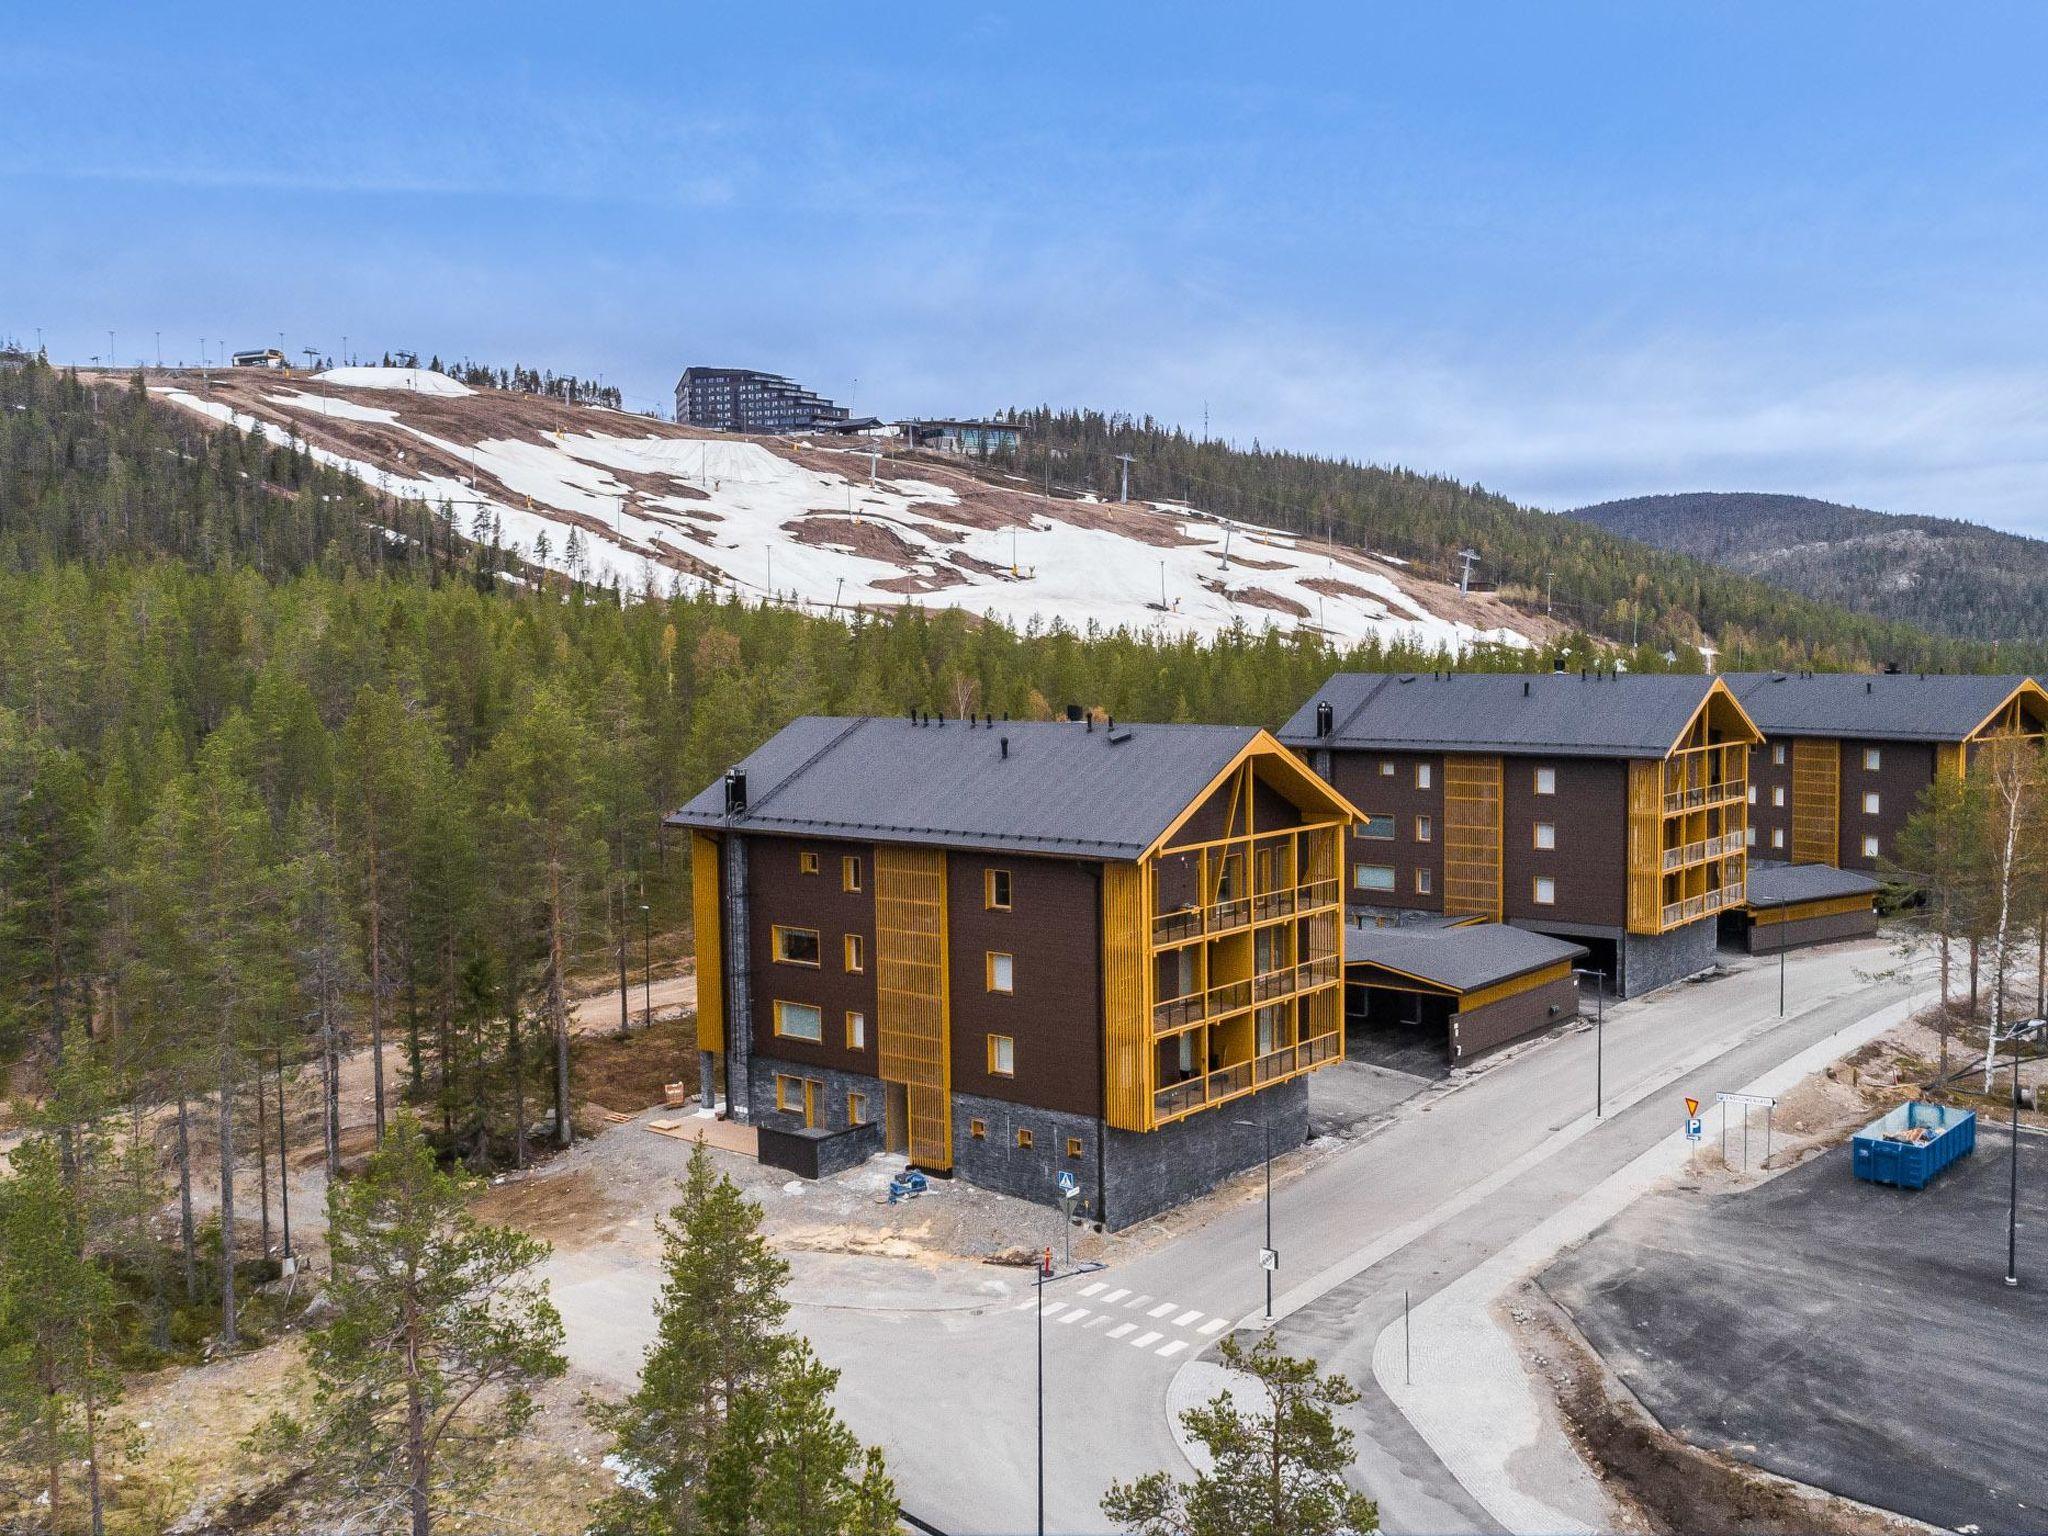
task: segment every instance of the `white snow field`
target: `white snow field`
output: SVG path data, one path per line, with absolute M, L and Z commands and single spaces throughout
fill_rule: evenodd
M 560 419 L 576 430 L 539 430 L 530 437 L 481 435 L 467 442 L 445 424 L 492 397 L 425 369 L 339 368 L 307 380 L 241 390 L 235 404 L 157 385 L 166 401 L 281 442 L 315 432 L 323 418 L 345 434 L 349 423 L 377 425 L 376 446 L 363 459 L 315 445 L 312 454 L 393 496 L 448 506 L 466 535 L 495 520 L 501 540 L 530 559 L 544 533 L 549 567 L 570 571 L 569 536 L 576 533 L 581 576 L 634 589 L 700 585 L 817 608 L 955 607 L 1017 627 L 1127 628 L 1211 638 L 1235 627 L 1321 630 L 1335 643 L 1405 640 L 1458 653 L 1481 641 L 1524 647 L 1531 640 L 1512 626 L 1483 627 L 1433 611 L 1413 593 L 1434 590 L 1411 574 L 1395 581 L 1396 561 L 1315 545 L 1269 529 L 1210 516 L 1180 503 L 1053 502 L 959 477 L 950 486 L 875 462 L 867 448 L 790 447 L 737 438 L 634 433 L 629 415 L 562 406 Z M 408 399 L 476 397 L 433 412 L 440 432 L 406 419 Z M 423 468 L 419 452 L 389 447 L 392 432 L 414 439 L 441 468 Z

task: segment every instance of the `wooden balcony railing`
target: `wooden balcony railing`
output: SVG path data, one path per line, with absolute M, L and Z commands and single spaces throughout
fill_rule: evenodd
M 1171 944 L 1198 937 L 1217 937 L 1252 925 L 1338 904 L 1341 889 L 1335 879 L 1302 882 L 1296 886 L 1210 904 L 1207 908 L 1194 904 L 1153 917 L 1153 944 Z
M 1342 966 L 1336 955 L 1328 955 L 1295 964 L 1158 1003 L 1154 1011 L 1154 1034 L 1170 1032 L 1207 1019 L 1219 1018 L 1254 1005 L 1278 1001 L 1338 980 Z
M 1725 856 L 1746 846 L 1743 837 L 1737 833 L 1726 833 L 1721 835 L 1665 850 L 1662 855 L 1662 871 L 1667 872 Z
M 1667 905 L 1662 908 L 1662 920 L 1665 927 L 1692 921 L 1740 904 L 1746 897 L 1746 882 L 1736 882 L 1714 890 Z
M 1746 798 L 1746 779 L 1728 779 L 1717 783 L 1690 787 L 1664 793 L 1663 808 L 1665 814 L 1711 807 L 1729 803 Z
M 1155 1118 L 1164 1122 L 1222 1102 L 1337 1058 L 1342 1053 L 1341 1029 L 1271 1051 L 1250 1060 L 1227 1065 L 1207 1074 L 1158 1089 L 1154 1096 Z

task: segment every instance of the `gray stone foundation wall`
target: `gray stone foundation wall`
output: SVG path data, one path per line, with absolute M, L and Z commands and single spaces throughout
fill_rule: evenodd
M 748 1106 L 752 1123 L 790 1132 L 804 1129 L 802 1112 L 778 1110 L 775 1101 L 775 1077 L 780 1075 L 806 1079 L 822 1084 L 818 1099 L 819 1129 L 838 1132 L 850 1126 L 847 1098 L 850 1093 L 865 1094 L 867 1122 L 860 1136 L 837 1143 L 829 1157 L 838 1165 L 821 1169 L 821 1175 L 853 1166 L 883 1148 L 884 1089 L 880 1079 L 756 1055 L 747 1076 L 753 1100 Z
M 1662 935 L 1625 934 L 1621 940 L 1622 956 L 1619 995 L 1626 998 L 1638 997 L 1714 967 L 1718 948 L 1718 925 L 1713 919 L 1704 919 Z
M 1228 1178 L 1263 1163 L 1267 1142 L 1258 1125 L 1271 1115 L 1273 1154 L 1277 1157 L 1304 1144 L 1309 1136 L 1308 1081 L 1299 1077 L 1149 1133 L 1108 1131 L 1105 1222 L 1112 1230 L 1128 1226 L 1197 1198 Z M 1253 1127 L 1239 1126 L 1238 1121 L 1254 1121 Z
M 954 1172 L 981 1186 L 1056 1209 L 1061 1204 L 1056 1180 L 1060 1171 L 1072 1172 L 1079 1184 L 1080 1194 L 1075 1213 L 1095 1221 L 1101 1209 L 1100 1160 L 1102 1125 L 1094 1118 L 1036 1108 L 979 1096 L 955 1093 L 952 1104 Z M 1028 1149 L 1017 1146 L 1019 1129 L 1030 1132 L 1032 1144 Z M 1080 1157 L 1068 1156 L 1069 1139 L 1080 1143 Z M 983 1128 L 981 1137 L 973 1133 L 977 1123 Z

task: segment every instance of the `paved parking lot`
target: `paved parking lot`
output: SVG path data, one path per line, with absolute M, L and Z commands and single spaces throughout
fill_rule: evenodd
M 2019 1532 L 2048 1529 L 2048 1464 L 2039 1435 L 2048 1418 L 2048 1373 L 2040 1365 L 2048 1327 L 2048 1140 L 2024 1135 L 2021 1150 L 2021 1288 L 2004 1286 L 2009 1138 L 1981 1123 L 1977 1150 L 1923 1191 L 1911 1194 L 1855 1181 L 1846 1144 L 1755 1190 L 1717 1197 L 1679 1191 L 1640 1202 L 1553 1265 L 1540 1280 L 1630 1388 L 1670 1431 L 1768 1470 L 1949 1529 Z

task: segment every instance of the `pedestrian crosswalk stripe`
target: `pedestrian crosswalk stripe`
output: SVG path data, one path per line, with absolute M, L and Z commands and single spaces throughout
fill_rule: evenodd
M 1096 1314 L 1085 1325 L 1086 1329 L 1091 1330 L 1104 1324 L 1109 1320 L 1107 1314 Z
M 1119 1288 L 1110 1292 L 1102 1298 L 1102 1305 L 1108 1305 L 1115 1304 L 1131 1294 L 1128 1288 Z
M 1028 1297 L 1017 1306 L 1015 1310 L 1028 1310 L 1039 1304 L 1040 1297 L 1035 1295 Z
M 1112 1338 L 1121 1338 L 1133 1331 L 1136 1325 L 1128 1322 L 1109 1330 L 1107 1337 Z
M 1192 1309 L 1175 1318 L 1172 1326 L 1179 1327 L 1185 1327 L 1199 1319 L 1202 1315 L 1198 1309 Z
M 1088 1315 L 1088 1309 L 1077 1306 L 1055 1320 L 1063 1324 L 1069 1324 L 1076 1321 L 1080 1318 Z
M 1214 1318 L 1203 1325 L 1198 1331 L 1205 1335 L 1212 1335 L 1225 1329 L 1230 1326 L 1228 1320 L 1221 1318 Z
M 1155 1353 L 1162 1357 L 1170 1357 L 1187 1347 L 1186 1341 L 1176 1339 L 1160 1347 Z
M 1148 1331 L 1130 1340 L 1133 1347 L 1147 1348 L 1163 1336 L 1155 1331 Z
M 1127 1308 L 1133 1308 L 1142 1306 L 1153 1299 L 1148 1294 L 1142 1294 L 1122 1303 Z
M 1176 1304 L 1169 1302 L 1164 1302 L 1148 1311 L 1148 1316 L 1155 1319 L 1160 1318 L 1176 1310 Z
M 1105 1282 L 1093 1282 L 1079 1293 L 1084 1297 L 1093 1297 L 1105 1288 Z

